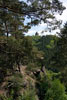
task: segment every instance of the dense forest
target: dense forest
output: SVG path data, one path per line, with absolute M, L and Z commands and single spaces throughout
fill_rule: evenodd
M 57 14 L 61 15 L 65 9 L 65 8 L 62 3 L 58 0 L 26 0 L 28 1 L 20 0 L 0 0 L 0 100 L 67 100 L 67 21 L 64 25 L 63 28 L 60 29 L 60 33 L 57 34 L 59 35 L 47 35 L 41 36 L 37 33 L 36 32 L 35 36 L 29 36 L 25 35 L 32 26 L 35 26 L 43 22 L 48 26 L 48 31 L 54 30 L 60 27 L 61 23 L 61 21 L 58 21 L 55 16 Z M 26 23 L 25 22 L 26 20 L 30 20 Z

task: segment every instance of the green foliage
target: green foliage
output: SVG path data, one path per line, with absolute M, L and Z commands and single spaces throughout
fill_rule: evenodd
M 27 89 L 22 96 L 21 100 L 36 100 L 36 95 L 34 90 Z
M 40 100 L 44 100 L 45 96 L 45 95 L 47 91 L 50 87 L 51 81 L 48 81 L 50 80 L 45 77 L 43 76 L 45 75 L 41 76 L 40 80 L 36 82 L 36 84 L 37 94 Z
M 67 23 L 65 24 L 63 29 L 61 29 L 61 32 L 59 34 L 60 37 L 58 42 L 57 45 L 57 50 L 55 56 L 55 64 L 56 66 L 62 68 L 60 69 L 64 69 L 64 67 L 67 67 L 67 62 L 66 64 L 67 60 Z M 58 61 L 58 62 L 57 63 L 57 61 Z
M 36 0 L 38 1 L 32 0 L 27 0 L 27 2 L 18 0 L 0 0 L 0 74 L 1 78 L 0 80 L 1 84 L 0 84 L 3 89 L 3 91 L 7 90 L 6 96 L 0 96 L 0 99 L 3 100 L 37 100 L 36 97 L 36 95 L 41 100 L 47 99 L 46 100 L 50 99 L 50 95 L 53 100 L 67 100 L 67 96 L 65 93 L 65 89 L 63 85 L 58 81 L 52 81 L 51 77 L 52 79 L 53 74 L 51 73 L 50 72 L 49 78 L 43 76 L 42 79 L 40 76 L 39 80 L 35 79 L 36 90 L 34 89 L 32 89 L 31 81 L 29 80 L 30 87 L 24 87 L 23 83 L 24 79 L 20 73 L 20 67 L 23 65 L 28 65 L 28 70 L 31 71 L 37 68 L 37 69 L 41 67 L 42 67 L 42 63 L 45 63 L 46 67 L 48 65 L 49 67 L 49 63 L 52 56 L 54 55 L 56 47 L 57 37 L 55 36 L 42 36 L 44 37 L 36 36 L 36 39 L 34 35 L 31 39 L 31 37 L 26 37 L 24 36 L 24 32 L 27 32 L 29 28 L 30 29 L 32 25 L 38 25 L 42 21 L 50 26 L 50 27 L 49 30 L 51 28 L 54 29 L 61 24 L 55 18 L 54 14 L 57 13 L 62 14 L 63 10 L 65 9 L 62 4 L 59 0 L 52 0 L 54 1 L 46 0 Z M 25 19 L 30 19 L 29 22 L 25 23 Z M 27 74 L 26 72 L 23 74 L 27 76 L 24 78 L 31 77 L 25 74 Z M 53 21 L 49 21 L 50 18 Z M 3 86 L 4 84 L 5 82 L 5 86 Z M 52 26 L 53 24 L 53 27 L 51 27 Z M 33 39 L 33 44 L 32 42 Z M 46 59 L 41 59 L 44 58 Z M 36 47 L 37 45 L 37 49 Z M 19 72 L 17 71 L 19 70 Z M 21 93 L 22 91 L 22 95 Z M 37 95 L 36 93 L 37 91 Z M 46 94 L 46 98 L 45 96 Z M 43 53 L 44 52 L 46 53 Z M 18 67 L 18 70 L 17 69 Z
M 23 87 L 23 76 L 21 74 L 17 73 L 16 74 L 12 74 L 14 75 L 10 77 L 12 78 L 8 80 L 8 85 L 7 83 L 6 89 L 8 90 L 9 98 L 12 99 L 16 99 L 20 97 L 21 93 L 20 92 Z
M 43 37 L 37 36 L 32 36 L 33 46 L 36 46 L 34 47 L 39 48 L 37 49 L 43 52 L 44 59 L 43 62 L 44 63 L 46 67 L 51 68 L 52 66 L 51 67 L 52 60 L 51 59 L 55 53 L 57 49 L 57 42 L 59 38 L 56 36 L 50 35 L 46 35 L 48 36 L 41 36 Z
M 47 79 L 51 81 L 52 81 L 57 78 L 58 79 L 60 79 L 61 75 L 61 72 L 59 72 L 57 73 L 50 70 L 47 70 Z
M 66 7 L 63 7 L 62 3 L 58 0 L 57 1 L 57 2 L 54 0 L 52 2 L 48 0 L 49 1 L 40 0 L 34 1 L 36 0 L 29 0 L 27 1 L 31 4 L 29 6 L 28 3 L 24 2 L 25 1 L 15 0 L 5 0 L 7 1 L 1 0 L 0 3 L 0 33 L 4 35 L 5 35 L 6 32 L 7 34 L 7 38 L 9 34 L 11 34 L 15 36 L 17 39 L 17 34 L 21 34 L 20 33 L 22 34 L 23 32 L 27 32 L 29 28 L 33 25 L 37 25 L 38 24 L 42 21 L 44 21 L 44 23 L 48 23 L 54 26 L 55 23 L 56 27 L 57 27 L 58 23 L 59 22 L 55 20 L 54 21 L 55 17 L 54 14 L 57 13 L 62 14 L 62 13 L 65 8 Z M 26 17 L 27 19 L 31 19 L 27 24 L 27 25 L 24 24 L 25 18 Z M 47 20 L 50 19 L 49 18 L 54 20 L 52 21 L 51 23 Z
M 61 84 L 59 80 L 54 80 L 52 83 L 51 88 L 47 90 L 47 92 L 45 96 L 45 99 L 43 100 L 67 100 L 67 96 L 65 92 L 65 88 L 63 84 Z
M 14 69 L 12 68 L 15 67 L 15 64 L 19 66 L 21 64 L 27 64 L 30 59 L 32 50 L 32 45 L 30 41 L 29 43 L 29 40 L 25 38 L 16 40 L 14 37 L 9 37 L 8 39 L 6 38 L 5 42 L 3 38 L 0 40 L 1 41 L 0 50 L 1 50 L 0 55 L 0 67 L 5 67 L 10 69 L 10 68 Z M 2 40 L 4 42 L 2 45 Z M 7 59 L 4 59 L 5 58 Z
M 38 68 L 39 68 L 37 64 L 32 62 L 33 63 L 30 63 L 28 64 L 26 69 L 28 70 L 26 71 L 34 71 Z
M 52 63 L 53 61 L 52 66 L 54 66 L 58 71 L 62 72 L 61 73 L 62 78 L 61 79 L 66 86 L 67 87 L 66 83 L 67 84 L 66 78 L 67 80 L 67 71 L 66 73 L 67 67 L 67 24 L 66 22 L 63 28 L 62 28 L 60 33 L 59 34 L 58 33 L 59 37 L 57 44 L 57 47 L 55 48 L 57 48 L 55 53 L 53 57 L 52 58 Z

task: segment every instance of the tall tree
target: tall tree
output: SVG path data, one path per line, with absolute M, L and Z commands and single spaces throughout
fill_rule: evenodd
M 57 35 L 59 35 L 59 39 L 57 43 L 57 49 L 55 54 L 52 58 L 52 62 L 54 62 L 52 64 L 57 70 L 61 72 L 62 76 L 62 80 L 65 84 L 67 88 L 67 21 L 64 26 L 61 30 L 61 32 Z
M 24 25 L 24 17 L 18 14 L 11 12 L 7 10 L 0 9 L 1 10 L 0 17 L 1 22 L 0 23 L 0 33 L 7 36 L 7 38 L 10 34 L 11 35 L 15 36 L 16 39 L 18 37 L 18 33 L 20 37 L 20 34 L 22 37 L 23 32 L 26 32 L 29 27 L 30 26 Z
M 30 23 L 27 23 L 28 26 L 32 25 L 36 25 L 42 21 L 44 21 L 44 23 L 46 23 L 53 24 L 54 27 L 54 24 L 57 26 L 59 25 L 58 22 L 55 17 L 54 14 L 57 13 L 61 14 L 65 8 L 63 7 L 61 2 L 58 0 L 51 0 L 53 1 L 49 0 L 41 0 L 43 1 L 39 0 L 35 1 L 36 0 L 27 0 L 27 2 L 22 1 L 18 0 L 7 0 L 3 1 L 5 0 L 0 0 L 0 19 L 2 23 L 1 24 L 2 27 L 1 30 L 6 32 L 7 34 L 7 38 L 8 36 L 8 34 L 13 30 L 11 30 L 11 25 L 13 21 L 14 26 L 12 26 L 13 27 L 15 31 L 17 31 L 16 28 L 17 30 L 17 25 L 18 23 L 19 24 L 18 26 L 18 27 L 21 26 L 21 24 L 22 23 L 20 22 L 25 23 L 23 21 L 23 19 L 22 20 L 20 18 L 23 18 L 24 18 L 25 21 L 25 18 L 25 17 L 31 19 Z M 24 24 L 23 23 L 22 25 L 22 29 L 23 31 Z M 53 20 L 51 21 L 50 23 L 49 18 Z M 18 22 L 19 18 L 20 19 L 20 20 L 21 22 L 20 21 L 19 23 Z M 25 28 L 27 28 L 26 26 Z
M 67 21 L 64 26 L 61 30 L 61 32 L 57 35 L 59 35 L 59 39 L 57 43 L 57 50 L 54 58 L 56 62 L 55 63 L 56 66 L 61 68 L 63 71 L 64 67 L 67 67 Z
M 24 59 L 24 55 L 27 59 L 27 56 L 28 58 L 31 50 L 31 48 L 29 47 L 30 43 L 29 41 L 29 45 L 27 42 L 28 42 L 25 38 L 24 44 L 23 41 L 24 40 L 19 39 L 23 36 L 22 33 L 27 31 L 30 26 L 32 25 L 36 25 L 42 21 L 43 21 L 48 24 L 48 23 L 52 25 L 52 24 L 59 25 L 57 20 L 56 19 L 54 15 L 56 14 L 54 13 L 58 13 L 61 14 L 65 8 L 63 7 L 61 2 L 58 0 L 36 0 L 38 1 L 33 0 L 29 0 L 26 2 L 18 0 L 0 0 L 0 37 L 1 35 L 0 39 L 2 37 L 0 44 L 2 45 L 0 45 L 0 49 L 1 53 L 0 51 L 1 56 L 0 58 L 1 60 L 0 59 L 1 65 L 2 64 L 4 63 L 2 61 L 1 63 L 1 61 L 6 60 L 4 62 L 5 65 L 8 64 L 8 66 L 12 66 L 13 67 L 12 63 L 13 65 L 16 61 L 17 64 L 21 62 L 21 59 Z M 30 22 L 28 22 L 25 26 L 25 18 L 30 19 L 31 19 Z M 1 57 L 3 57 L 7 58 L 2 60 Z M 49 19 L 53 19 L 52 20 L 50 23 Z M 6 36 L 9 37 L 6 41 Z M 5 35 L 4 38 L 1 36 Z M 11 35 L 11 37 L 8 36 Z M 12 39 L 10 38 L 13 37 Z M 23 43 L 23 45 L 21 44 Z M 28 45 L 28 47 L 26 46 Z

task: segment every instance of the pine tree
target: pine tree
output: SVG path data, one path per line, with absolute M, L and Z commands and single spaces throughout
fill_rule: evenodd
M 2 9 L 4 8 L 0 9 L 1 10 L 0 17 L 1 22 L 0 23 L 1 23 L 0 26 L 0 33 L 7 36 L 7 38 L 10 34 L 11 35 L 15 36 L 15 38 L 19 36 L 16 35 L 19 35 L 21 37 L 24 31 L 25 33 L 29 27 L 26 26 L 28 25 L 24 25 L 24 17 L 18 14 L 11 12 L 7 9 Z M 3 2 L 4 2 L 4 1 L 3 0 Z M 6 3 L 6 2 L 5 1 L 5 3 Z
M 54 14 L 57 13 L 61 14 L 65 8 L 63 7 L 61 2 L 57 0 L 53 0 L 52 2 L 49 0 L 41 0 L 43 1 L 39 0 L 35 1 L 36 0 L 30 1 L 32 0 L 28 0 L 28 3 L 23 1 L 17 0 L 0 0 L 0 40 L 1 38 L 0 43 L 0 65 L 5 64 L 4 66 L 9 66 L 7 67 L 11 66 L 12 68 L 15 62 L 19 65 L 19 64 L 22 60 L 22 63 L 27 61 L 30 56 L 31 55 L 29 55 L 32 49 L 29 47 L 30 43 L 31 42 L 28 42 L 24 37 L 25 41 L 22 40 L 24 39 L 20 39 L 23 37 L 23 33 L 28 31 L 28 30 L 32 25 L 36 25 L 40 23 L 42 21 L 44 21 L 44 23 L 51 23 L 48 20 L 49 18 L 54 20 L 52 21 L 57 23 L 54 24 L 58 24 L 58 23 L 55 19 L 55 18 Z M 25 18 L 30 19 L 31 19 L 30 22 L 25 25 L 24 23 L 25 19 Z M 11 37 L 8 36 L 11 35 Z M 5 57 L 6 59 L 3 58 Z M 26 61 L 23 60 L 25 59 Z M 7 35 L 7 39 L 6 37 Z M 23 42 L 23 46 L 22 44 Z M 3 61 L 4 59 L 4 63 Z
M 52 63 L 53 61 L 52 65 L 55 69 L 61 72 L 61 74 L 62 78 L 61 78 L 64 83 L 66 86 L 67 89 L 67 21 L 64 26 L 61 30 L 62 31 L 58 34 L 59 36 L 59 40 L 58 40 L 55 54 L 52 58 Z
M 57 43 L 57 50 L 54 57 L 55 61 L 55 65 L 59 68 L 63 69 L 62 70 L 66 67 L 67 67 L 67 24 L 66 22 L 63 28 L 62 28 L 60 33 L 57 35 L 59 35 L 59 39 Z
M 43 1 L 39 0 L 35 1 L 36 0 L 28 0 L 29 3 L 23 2 L 25 1 L 15 0 L 0 0 L 0 20 L 1 24 L 0 25 L 2 28 L 0 28 L 0 29 L 3 35 L 4 32 L 4 34 L 7 33 L 7 38 L 10 33 L 14 33 L 14 34 L 19 31 L 20 34 L 20 31 L 27 31 L 27 28 L 30 28 L 31 25 L 36 25 L 42 21 L 44 21 L 44 23 L 50 23 L 48 19 L 51 18 L 49 19 L 53 19 L 53 21 L 51 23 L 53 22 L 53 27 L 55 23 L 56 24 L 59 25 L 57 20 L 55 18 L 54 14 L 57 13 L 61 14 L 65 8 L 63 7 L 61 2 L 57 0 L 53 0 L 52 2 L 49 0 L 41 0 Z M 24 26 L 24 22 L 26 16 L 28 18 L 32 20 L 28 23 L 27 22 L 27 26 Z M 15 31 L 17 32 L 14 32 Z

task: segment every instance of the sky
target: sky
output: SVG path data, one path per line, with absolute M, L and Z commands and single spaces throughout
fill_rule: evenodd
M 45 31 L 43 34 L 41 33 L 45 28 L 45 24 L 43 22 L 37 26 L 30 27 L 32 28 L 28 31 L 29 32 L 25 34 L 28 35 L 35 35 L 36 31 L 37 33 L 38 31 L 39 35 L 51 35 L 49 34 L 55 35 L 56 33 L 57 32 L 61 32 L 59 31 L 61 30 L 57 29 L 51 32 L 46 31 L 48 32 Z M 61 25 L 65 25 L 64 24 L 67 20 L 67 0 L 59 0 L 64 3 L 63 4 L 66 8 L 66 10 L 64 10 L 62 15 L 60 16 L 61 15 L 56 15 L 56 17 L 59 21 L 59 19 L 63 21 L 63 24 Z

